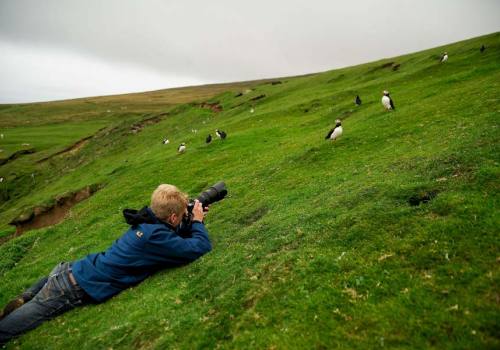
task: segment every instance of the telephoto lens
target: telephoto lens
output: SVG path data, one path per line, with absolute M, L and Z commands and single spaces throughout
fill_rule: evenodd
M 220 181 L 215 184 L 204 191 L 196 198 L 201 203 L 203 208 L 208 206 L 213 203 L 224 199 L 228 192 L 225 183 L 222 181 Z M 191 199 L 188 204 L 188 215 L 186 219 L 186 224 L 190 225 L 192 217 L 192 211 L 194 207 L 195 200 Z
M 196 199 L 198 199 L 204 208 L 215 202 L 219 201 L 225 198 L 228 192 L 225 183 L 221 181 L 217 182 L 217 183 L 201 193 Z M 180 225 L 180 229 L 178 233 L 182 238 L 187 238 L 191 237 L 190 228 L 192 224 L 193 215 L 193 211 L 195 200 L 190 199 L 187 206 L 188 214 L 184 216 L 184 217 Z
M 204 208 L 212 203 L 222 200 L 226 196 L 228 191 L 227 190 L 224 182 L 220 181 L 206 190 L 206 191 L 202 192 L 197 198 L 201 203 Z

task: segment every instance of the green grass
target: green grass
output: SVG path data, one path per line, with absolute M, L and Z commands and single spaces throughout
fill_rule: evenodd
M 61 261 L 71 261 L 106 248 L 127 229 L 120 211 L 127 207 L 136 208 L 148 203 L 150 194 L 159 183 L 173 183 L 194 196 L 205 187 L 223 179 L 231 190 L 228 198 L 212 207 L 207 220 L 214 251 L 189 266 L 161 272 L 104 303 L 74 310 L 11 342 L 8 348 L 176 348 L 319 349 L 342 348 L 418 348 L 451 349 L 494 348 L 500 347 L 499 280 L 499 128 L 500 34 L 494 34 L 408 55 L 309 76 L 282 78 L 283 84 L 272 85 L 265 81 L 225 86 L 210 93 L 210 86 L 196 92 L 188 89 L 179 101 L 167 92 L 159 93 L 150 107 L 147 93 L 101 99 L 121 112 L 97 111 L 87 100 L 1 107 L 0 117 L 21 142 L 32 130 L 47 130 L 39 146 L 51 155 L 93 132 L 95 136 L 77 152 L 37 163 L 37 152 L 0 167 L 0 174 L 8 179 L 2 190 L 6 199 L 0 206 L 0 237 L 14 231 L 7 223 L 26 209 L 51 201 L 55 196 L 97 183 L 105 186 L 92 197 L 74 207 L 66 220 L 56 226 L 29 232 L 0 246 L 0 303 L 5 303 Z M 168 111 L 169 116 L 135 134 L 129 133 L 131 123 Z M 344 136 L 333 144 L 323 138 L 338 117 L 343 120 Z M 381 90 L 389 89 L 397 107 L 395 112 L 385 112 L 380 104 Z M 205 136 L 218 128 L 228 131 L 228 140 L 204 144 Z M 224 110 L 218 114 L 190 102 L 206 100 L 219 102 Z M 431 192 L 437 194 L 431 201 L 412 207 L 408 199 Z M 439 54 L 446 50 L 451 57 L 446 64 L 438 64 Z M 178 143 L 187 142 L 187 154 L 176 154 Z M 401 64 L 398 71 L 382 67 L 387 61 Z M 237 98 L 234 92 L 253 87 L 251 92 Z M 358 93 L 364 104 L 357 108 L 353 102 Z M 57 137 L 59 128 L 67 125 L 68 133 Z M 167 147 L 160 142 L 165 135 L 172 141 Z M 60 118 L 51 123 L 51 107 Z M 21 110 L 19 126 L 11 120 Z M 478 52 L 482 43 L 488 48 L 482 55 Z M 250 99 L 263 94 L 267 96 L 254 102 Z M 35 169 L 36 182 L 28 175 Z M 77 122 L 87 127 L 72 128 Z

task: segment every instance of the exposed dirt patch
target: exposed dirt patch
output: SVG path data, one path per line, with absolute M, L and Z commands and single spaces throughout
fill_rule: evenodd
M 278 85 L 284 83 L 281 81 L 271 81 L 270 84 L 273 85 Z
M 25 149 L 14 152 L 12 155 L 7 158 L 0 159 L 0 166 L 5 164 L 16 159 L 22 155 L 35 153 L 37 151 L 33 148 L 28 148 L 30 149 Z
M 198 105 L 200 108 L 209 109 L 216 113 L 218 113 L 222 111 L 223 109 L 222 105 L 219 104 L 219 102 L 210 103 L 208 102 L 203 102 Z
M 4 241 L 0 241 L 2 243 L 9 239 L 20 235 L 27 231 L 54 225 L 60 222 L 64 219 L 71 208 L 78 203 L 90 197 L 97 191 L 103 187 L 100 185 L 90 185 L 78 191 L 56 197 L 53 204 L 46 206 L 37 206 L 23 213 L 9 223 L 11 225 L 15 226 L 16 230 L 15 234 L 4 238 Z
M 396 71 L 400 68 L 401 64 L 397 64 L 393 66 L 392 69 L 394 71 Z
M 130 129 L 130 133 L 131 133 L 135 134 L 139 132 L 145 127 L 149 125 L 153 125 L 160 122 L 162 119 L 163 121 L 163 116 L 165 116 L 169 114 L 170 113 L 166 112 L 142 120 L 138 122 L 133 124 Z

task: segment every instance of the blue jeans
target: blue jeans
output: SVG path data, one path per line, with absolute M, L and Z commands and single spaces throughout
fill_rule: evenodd
M 70 263 L 64 262 L 59 264 L 53 269 L 48 277 L 40 280 L 22 294 L 29 301 L 8 315 L 0 321 L 0 345 L 6 343 L 11 339 L 27 331 L 35 328 L 45 321 L 76 307 L 91 302 L 90 297 L 85 293 L 81 287 L 72 283 L 69 277 L 71 269 Z

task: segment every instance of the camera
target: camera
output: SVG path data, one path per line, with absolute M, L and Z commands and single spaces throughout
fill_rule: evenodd
M 202 205 L 203 209 L 213 203 L 224 199 L 228 192 L 225 183 L 222 181 L 220 181 L 215 184 L 204 191 L 196 198 Z M 183 223 L 186 225 L 191 225 L 192 219 L 192 211 L 195 204 L 195 199 L 190 199 L 187 207 L 188 211 L 188 215 L 184 218 Z

